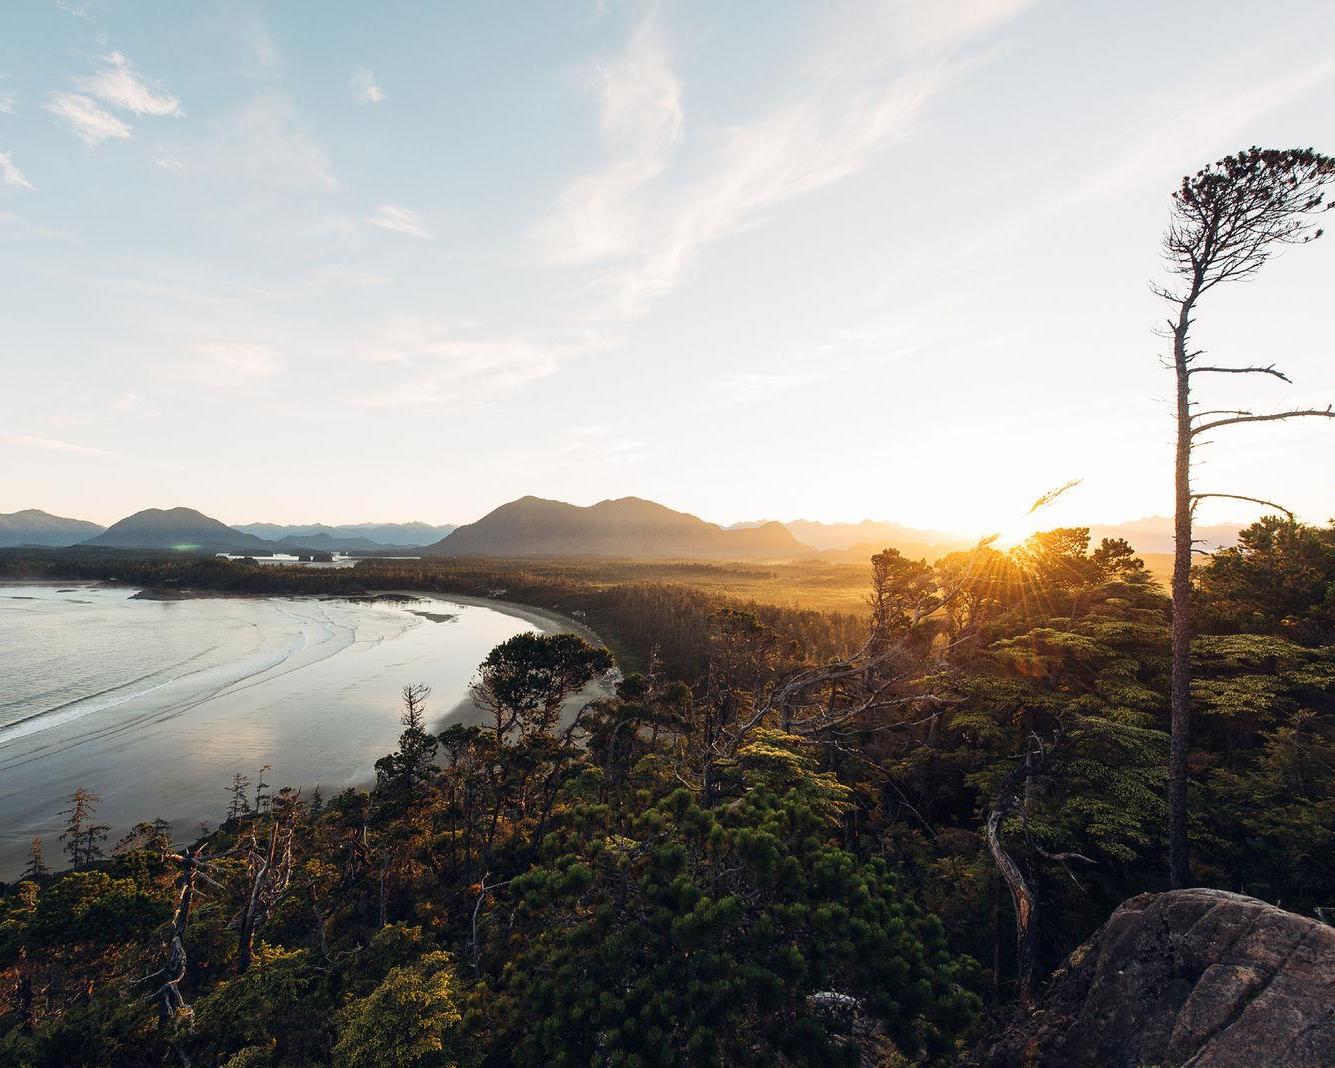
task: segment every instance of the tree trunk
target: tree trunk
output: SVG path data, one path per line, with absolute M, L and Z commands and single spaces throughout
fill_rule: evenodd
M 986 835 L 989 849 L 1012 897 L 1016 919 L 1017 1012 L 1024 1014 L 1033 1006 L 1033 973 L 1036 959 L 1037 935 L 1036 901 L 1020 869 L 1006 852 L 1000 838 L 1001 823 L 1016 801 L 1012 784 L 1003 785 L 1001 795 L 989 814 L 986 826 Z
M 1171 741 L 1168 786 L 1170 884 L 1175 890 L 1187 886 L 1190 880 L 1187 823 L 1187 765 L 1190 741 L 1191 630 L 1190 607 L 1192 548 L 1191 447 L 1190 375 L 1186 341 L 1198 287 L 1194 287 L 1182 304 L 1173 335 L 1173 354 L 1176 383 L 1176 409 L 1177 431 L 1174 476 L 1174 564 L 1171 587 L 1172 618 L 1171 635 Z
M 28 968 L 28 964 L 26 948 L 20 947 L 18 953 L 15 999 L 21 1034 L 32 1035 L 35 1029 L 35 1012 L 32 976 Z

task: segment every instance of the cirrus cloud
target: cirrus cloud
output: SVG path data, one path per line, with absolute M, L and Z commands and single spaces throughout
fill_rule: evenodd
M 127 139 L 132 135 L 130 127 L 91 98 L 81 94 L 57 91 L 51 93 L 43 107 L 68 125 L 72 132 L 90 148 L 94 148 L 109 139 Z
M 75 86 L 112 106 L 138 115 L 159 116 L 180 116 L 184 114 L 179 101 L 174 95 L 144 79 L 125 55 L 119 52 L 111 52 L 103 58 L 103 67 L 93 74 L 75 79 Z
M 404 207 L 392 204 L 380 204 L 376 209 L 374 214 L 365 220 L 371 224 L 383 229 L 405 234 L 419 238 L 426 238 L 430 236 L 429 231 L 424 227 L 422 218 L 418 213 Z
M 0 443 L 49 451 L 101 456 L 115 456 L 120 455 L 109 450 L 44 437 L 6 433 L 0 433 Z
M 10 186 L 27 191 L 31 191 L 35 188 L 15 163 L 11 153 L 0 151 L 0 179 Z

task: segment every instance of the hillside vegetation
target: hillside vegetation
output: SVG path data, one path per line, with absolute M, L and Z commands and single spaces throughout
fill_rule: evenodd
M 847 636 L 831 627 L 803 637 L 800 611 L 747 611 L 703 592 L 651 583 L 602 585 L 531 574 L 508 595 L 580 598 L 644 665 L 571 722 L 559 719 L 563 697 L 611 666 L 607 654 L 572 636 L 521 635 L 497 648 L 480 667 L 476 691 L 485 722 L 427 733 L 429 695 L 406 679 L 400 747 L 376 764 L 377 787 L 327 798 L 273 787 L 241 767 L 216 831 L 145 823 L 113 848 L 96 822 L 96 798 L 76 795 L 61 842 L 36 843 L 27 875 L 0 899 L 0 1059 L 19 1064 L 411 1065 L 952 1063 L 1128 895 L 1163 888 L 1168 603 L 1126 545 L 1058 529 L 1006 554 L 982 547 L 925 566 L 888 551 L 872 562 L 867 609 Z M 1192 762 L 1194 879 L 1311 911 L 1326 903 L 1335 860 L 1335 531 L 1273 519 L 1257 524 L 1198 577 L 1197 743 Z M 359 574 L 144 559 L 116 564 L 124 573 L 294 587 L 365 579 Z

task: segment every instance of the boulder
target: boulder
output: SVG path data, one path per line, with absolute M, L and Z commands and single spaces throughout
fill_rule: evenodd
M 1186 1066 L 1193 1068 L 1328 1068 L 1335 1065 L 1335 928 L 1243 895 L 1208 889 L 1190 889 L 1133 897 L 1122 904 L 1100 930 L 1072 954 L 1056 974 L 1038 1008 L 975 1051 L 968 1063 L 979 1068 L 1036 1068 Z

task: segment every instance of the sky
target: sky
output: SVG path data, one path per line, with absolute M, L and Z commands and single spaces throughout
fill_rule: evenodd
M 229 522 L 469 521 L 524 493 L 584 503 L 635 494 L 724 523 L 762 518 L 881 519 L 961 532 L 1008 529 L 1046 489 L 1083 480 L 1045 513 L 1047 524 L 1118 521 L 1170 510 L 1171 378 L 1162 365 L 1159 241 L 1179 176 L 1248 144 L 1335 150 L 1335 3 L 973 1 L 749 3 L 156 4 L 108 0 L 32 0 L 0 5 L 0 513 L 30 507 L 106 523 L 143 507 L 189 505 Z M 1254 281 L 1213 293 L 1200 309 L 1196 337 L 1216 361 L 1278 362 L 1294 380 L 1209 384 L 1218 407 L 1322 406 L 1335 399 L 1335 239 L 1285 252 Z M 1221 431 L 1197 472 L 1197 488 L 1278 499 L 1312 522 L 1335 515 L 1335 425 L 1312 420 Z M 1203 505 L 1203 520 L 1250 519 L 1249 505 Z

